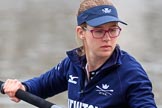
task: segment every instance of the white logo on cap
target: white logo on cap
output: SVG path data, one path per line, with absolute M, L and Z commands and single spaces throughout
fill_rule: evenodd
M 105 8 L 101 10 L 103 11 L 101 12 L 107 13 L 111 13 L 111 9 L 107 8 Z

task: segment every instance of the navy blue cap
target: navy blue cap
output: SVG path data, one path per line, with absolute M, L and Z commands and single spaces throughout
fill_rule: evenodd
M 128 24 L 122 21 L 118 18 L 118 14 L 116 8 L 114 6 L 108 5 L 99 5 L 101 6 L 96 6 L 86 10 L 80 14 L 77 18 L 78 26 L 84 23 L 86 23 L 91 26 L 94 27 L 107 23 L 112 22 L 119 22 L 126 25 Z

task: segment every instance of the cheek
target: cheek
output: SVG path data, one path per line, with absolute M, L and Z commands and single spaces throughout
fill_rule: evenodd
M 91 50 L 95 49 L 96 45 L 100 43 L 97 43 L 97 41 L 93 39 L 89 36 L 90 37 L 86 37 L 85 41 L 84 39 L 84 43 L 85 47 L 89 50 Z
M 116 45 L 117 43 L 118 38 L 115 38 L 111 40 L 112 45 Z
M 87 44 L 92 47 L 94 45 L 100 44 L 97 42 L 99 41 L 93 38 L 94 37 L 90 37 L 86 39 Z

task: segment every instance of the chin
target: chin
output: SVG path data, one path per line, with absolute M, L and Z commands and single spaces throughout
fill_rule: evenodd
M 103 52 L 99 55 L 102 57 L 110 57 L 112 53 L 113 52 L 108 51 L 110 52 Z

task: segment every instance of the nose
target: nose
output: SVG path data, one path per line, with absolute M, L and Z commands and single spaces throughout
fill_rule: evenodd
M 105 34 L 103 38 L 104 41 L 108 41 L 111 40 L 111 39 L 108 32 L 105 32 Z

